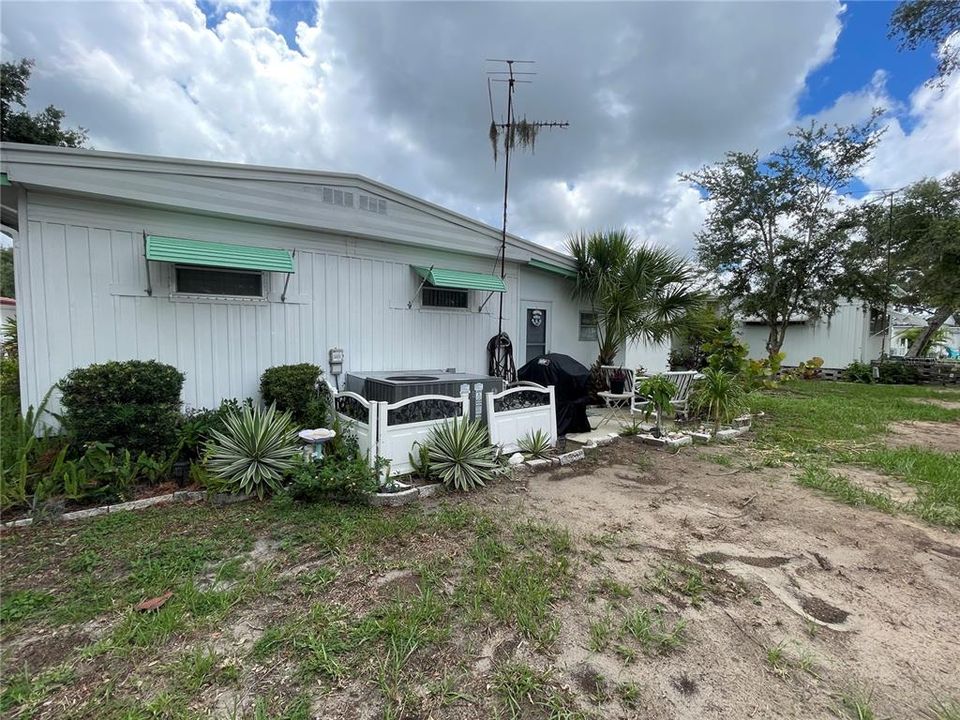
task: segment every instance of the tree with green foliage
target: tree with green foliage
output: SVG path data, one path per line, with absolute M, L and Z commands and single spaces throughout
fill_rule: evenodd
M 960 0 L 907 0 L 898 5 L 891 16 L 888 36 L 899 38 L 899 49 L 914 51 L 929 41 L 934 47 L 938 56 L 937 74 L 930 80 L 942 88 L 947 78 L 960 67 L 960 40 L 957 36 L 960 31 Z
M 914 338 L 907 352 L 908 358 L 922 355 L 946 320 L 953 316 L 960 322 L 960 171 L 941 179 L 925 179 L 908 186 L 892 206 L 880 204 L 865 205 L 855 213 L 861 233 L 848 249 L 845 259 L 845 293 L 860 297 L 875 306 L 894 304 L 930 314 L 927 326 Z
M 0 248 L 0 297 L 15 298 L 14 263 L 14 253 L 13 248 L 8 247 L 6 248 Z
M 632 235 L 625 229 L 590 233 L 580 232 L 568 240 L 568 248 L 574 258 L 577 274 L 573 291 L 574 298 L 590 305 L 597 320 L 598 346 L 597 366 L 613 364 L 617 355 L 629 340 L 640 340 L 655 343 L 665 340 L 675 330 L 682 326 L 689 312 L 701 306 L 704 296 L 694 288 L 694 274 L 684 259 L 666 249 L 636 243 Z
M 705 271 L 712 274 L 720 294 L 741 315 L 758 317 L 770 328 L 765 348 L 772 360 L 780 351 L 790 319 L 801 314 L 815 317 L 832 312 L 836 305 L 840 267 L 849 227 L 842 194 L 870 156 L 881 135 L 878 125 L 880 111 L 875 111 L 867 122 L 848 126 L 830 126 L 813 122 L 790 133 L 791 142 L 765 159 L 756 152 L 729 152 L 722 162 L 679 176 L 700 190 L 710 208 L 704 229 L 697 235 L 699 259 Z
M 0 140 L 12 142 L 69 147 L 82 147 L 87 139 L 87 132 L 84 128 L 68 129 L 60 126 L 65 116 L 64 111 L 52 105 L 37 113 L 31 114 L 26 108 L 25 100 L 29 90 L 29 80 L 34 64 L 34 60 L 22 59 L 17 62 L 4 62 L 0 68 Z

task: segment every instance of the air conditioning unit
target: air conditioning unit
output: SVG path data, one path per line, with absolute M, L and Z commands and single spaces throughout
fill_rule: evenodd
M 347 374 L 346 389 L 356 392 L 368 400 L 394 403 L 412 397 L 431 394 L 458 397 L 463 393 L 470 394 L 470 416 L 474 419 L 485 417 L 484 395 L 488 392 L 500 392 L 504 387 L 502 379 L 485 375 L 438 370 L 415 370 L 413 371 L 384 371 L 351 373 Z

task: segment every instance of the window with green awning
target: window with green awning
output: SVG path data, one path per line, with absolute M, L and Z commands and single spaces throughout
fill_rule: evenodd
M 290 252 L 284 249 L 268 248 L 150 235 L 146 235 L 146 260 L 206 267 L 285 273 L 295 273 L 293 258 Z
M 496 275 L 445 269 L 434 267 L 412 266 L 419 276 L 435 287 L 468 290 L 477 290 L 489 292 L 506 292 L 506 287 L 502 279 Z

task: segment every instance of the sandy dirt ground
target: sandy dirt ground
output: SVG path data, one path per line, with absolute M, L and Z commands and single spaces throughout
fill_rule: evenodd
M 878 717 L 914 718 L 936 698 L 956 697 L 960 688 L 960 538 L 906 518 L 838 504 L 794 483 L 789 469 L 732 470 L 709 461 L 708 451 L 686 451 L 678 455 L 646 450 L 623 438 L 605 450 L 603 465 L 567 468 L 502 485 L 489 503 L 568 527 L 580 545 L 595 541 L 595 557 L 583 565 L 578 582 L 584 587 L 610 576 L 636 593 L 628 602 L 662 602 L 687 621 L 688 641 L 676 652 L 626 664 L 614 654 L 589 652 L 588 621 L 607 612 L 605 599 L 561 607 L 563 627 L 554 661 L 575 688 L 586 677 L 609 685 L 633 680 L 644 689 L 640 710 L 627 712 L 612 700 L 597 707 L 602 717 L 683 718 L 833 718 L 842 692 L 866 693 Z M 672 563 L 688 563 L 702 570 L 708 589 L 700 607 L 693 607 L 686 595 L 650 589 L 659 569 Z M 785 659 L 779 669 L 771 666 L 766 653 L 779 645 Z

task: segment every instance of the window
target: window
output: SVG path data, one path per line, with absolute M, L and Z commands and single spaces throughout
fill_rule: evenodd
M 595 313 L 589 312 L 580 312 L 579 341 L 598 341 L 598 331 L 596 317 Z
M 438 288 L 426 282 L 422 288 L 421 299 L 421 303 L 422 307 L 465 309 L 468 307 L 468 290 L 457 289 Z
M 176 292 L 185 294 L 231 296 L 263 297 L 263 272 L 183 266 L 177 266 L 175 270 L 176 280 Z

